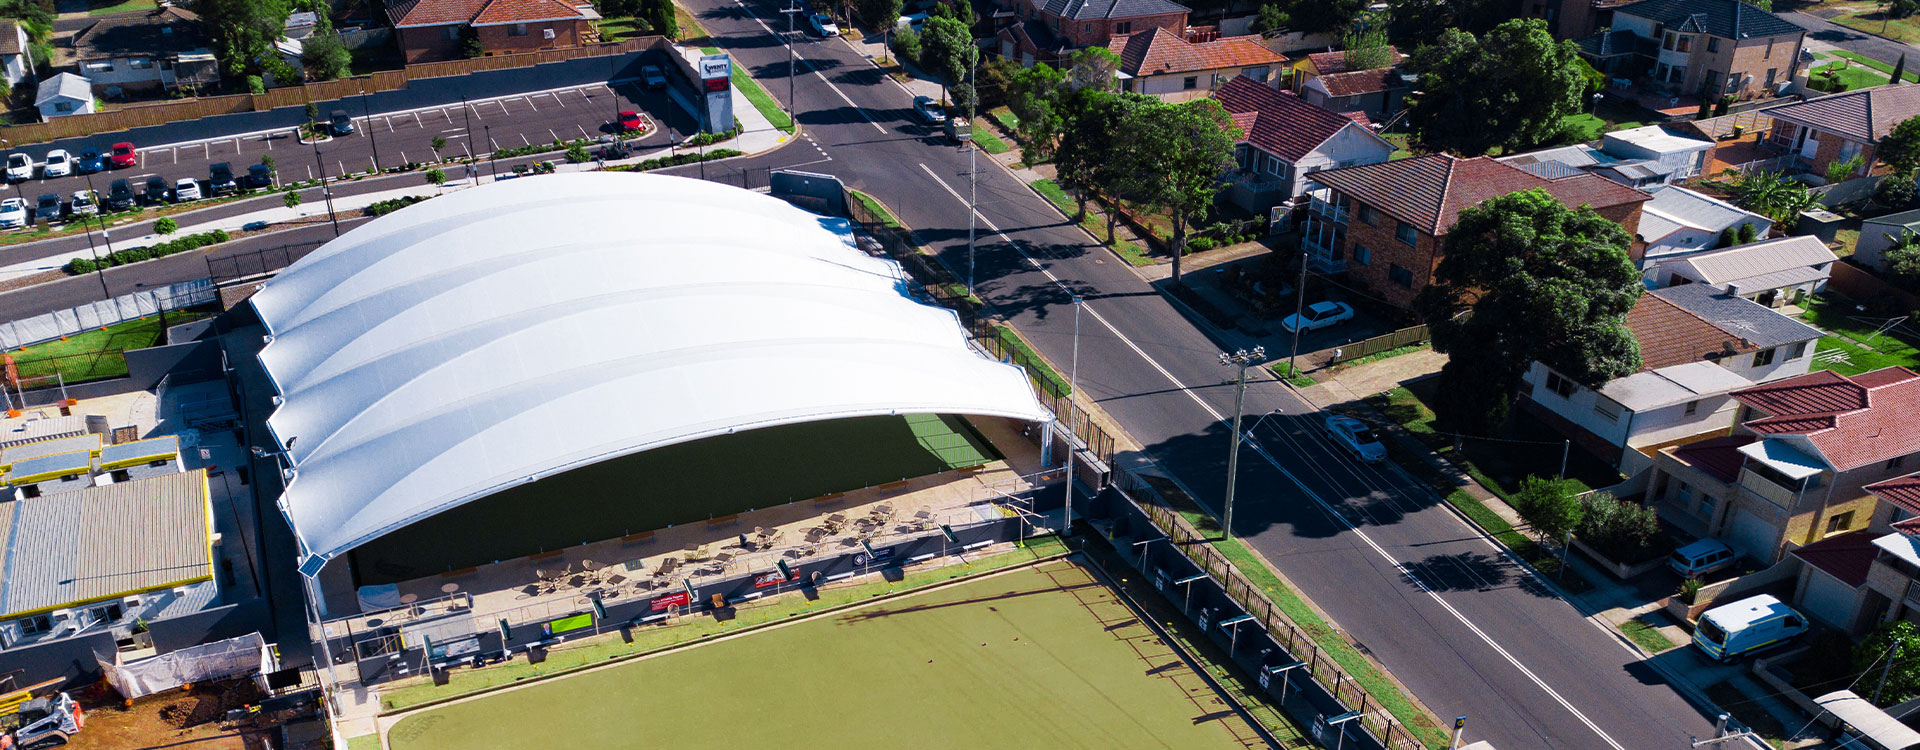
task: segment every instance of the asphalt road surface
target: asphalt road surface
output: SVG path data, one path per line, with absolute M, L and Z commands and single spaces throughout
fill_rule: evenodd
M 1907 55 L 1909 66 L 1920 64 L 1920 49 L 1912 46 L 1834 23 L 1804 12 L 1781 12 L 1782 17 L 1807 29 L 1809 38 L 1869 57 L 1894 66 L 1902 55 Z

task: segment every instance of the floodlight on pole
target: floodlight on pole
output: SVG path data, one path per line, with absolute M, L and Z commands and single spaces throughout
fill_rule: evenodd
M 1237 465 L 1242 439 L 1241 427 L 1244 408 L 1244 396 L 1247 379 L 1246 374 L 1249 367 L 1264 359 L 1265 354 L 1264 347 L 1256 346 L 1251 351 L 1239 350 L 1231 354 L 1224 353 L 1218 354 L 1221 365 L 1237 367 L 1234 410 L 1232 429 L 1233 433 L 1229 457 L 1223 520 L 1223 539 L 1231 539 L 1233 534 L 1233 512 L 1237 475 Z
M 1066 488 L 1062 534 L 1063 538 L 1071 534 L 1073 488 L 1073 443 L 1074 435 L 1072 394 L 1077 391 L 1077 371 L 1080 336 L 1080 324 L 1083 299 L 1076 294 L 1072 300 L 1074 312 L 1074 331 L 1067 408 L 1067 441 L 1064 484 Z

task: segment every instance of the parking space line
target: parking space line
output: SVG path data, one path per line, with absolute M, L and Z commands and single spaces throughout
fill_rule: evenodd
M 178 151 L 177 147 L 175 148 L 170 148 L 169 151 L 172 159 L 172 163 L 177 164 L 178 162 Z
M 556 104 L 562 108 L 566 107 L 563 99 L 558 93 L 552 92 L 547 92 L 554 100 Z
M 412 113 L 417 127 L 424 127 L 424 126 L 420 119 L 418 112 L 414 112 L 416 113 Z
M 553 129 L 549 128 L 549 132 L 552 137 L 556 142 L 561 140 Z
M 576 124 L 579 129 L 583 138 L 588 138 L 592 137 L 584 130 L 584 126 Z
M 520 133 L 521 137 L 522 137 L 524 146 L 530 146 L 530 142 L 524 133 Z
M 537 105 L 532 102 L 530 97 L 522 97 L 519 99 L 531 109 L 536 112 L 538 111 Z

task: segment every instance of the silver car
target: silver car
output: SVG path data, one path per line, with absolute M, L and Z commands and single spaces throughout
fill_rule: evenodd
M 1372 429 L 1358 419 L 1342 415 L 1328 415 L 1324 424 L 1336 443 L 1365 463 L 1378 463 L 1386 458 L 1386 449 Z
M 99 213 L 99 204 L 97 198 L 92 191 L 83 189 L 72 193 L 69 205 L 69 213 L 73 216 L 91 216 Z
M 173 199 L 176 203 L 201 199 L 202 195 L 199 183 L 194 178 L 180 178 L 175 185 Z

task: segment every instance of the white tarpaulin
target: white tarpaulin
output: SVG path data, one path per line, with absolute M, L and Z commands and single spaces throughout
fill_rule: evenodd
M 261 635 L 257 632 L 235 638 L 196 646 L 122 664 L 99 661 L 107 680 L 123 697 L 131 700 L 177 688 L 186 684 L 234 678 L 272 671 L 271 653 L 267 648 Z
M 211 279 L 200 279 L 141 291 L 90 304 L 0 324 L 0 347 L 12 349 L 155 314 L 211 302 L 217 299 L 217 290 Z

